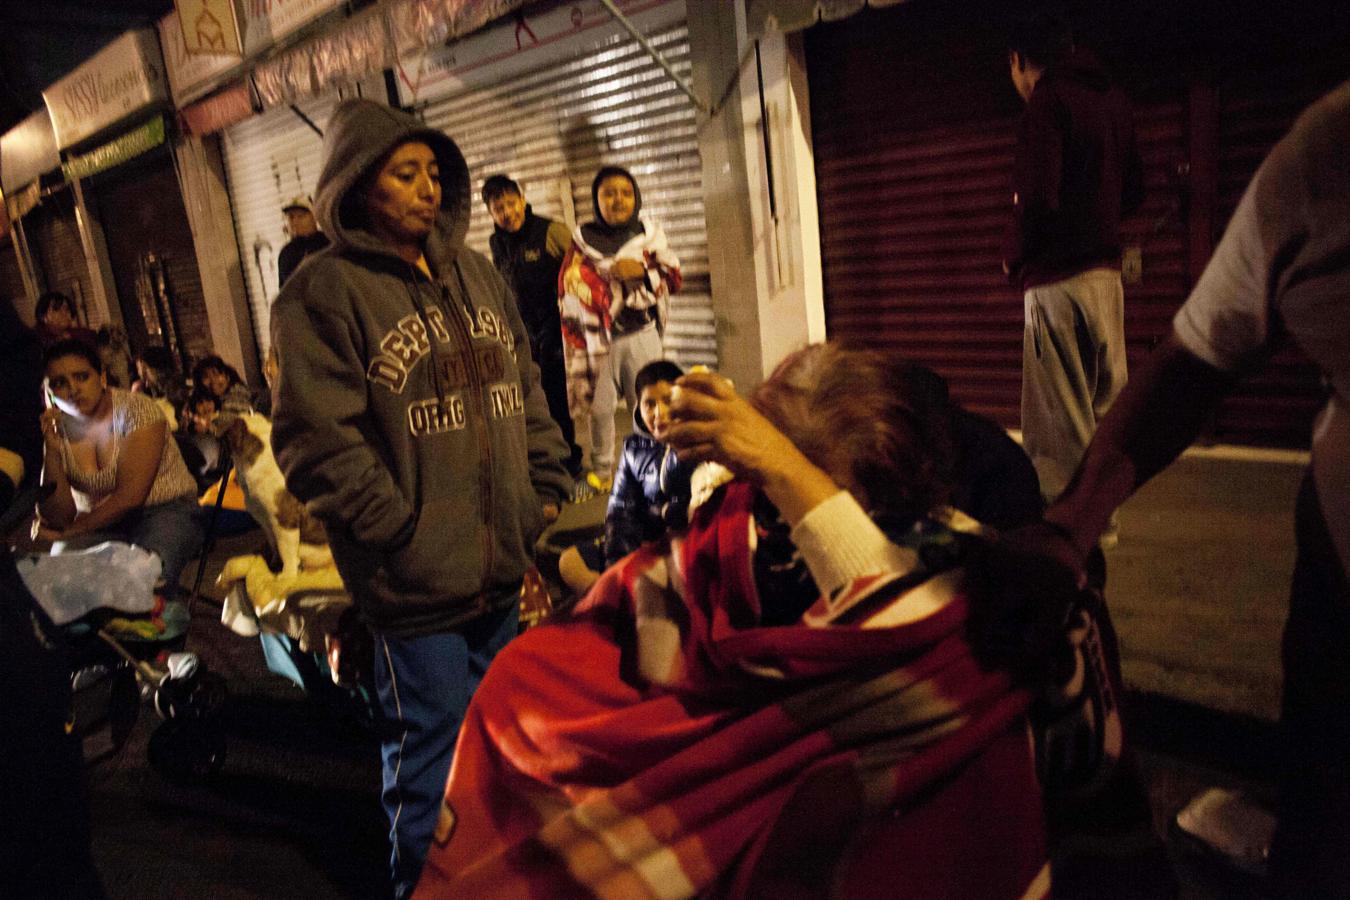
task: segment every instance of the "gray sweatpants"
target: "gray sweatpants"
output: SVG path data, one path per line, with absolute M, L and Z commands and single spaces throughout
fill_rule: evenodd
M 654 323 L 640 331 L 615 337 L 607 355 L 608 365 L 598 372 L 590 412 L 591 448 L 591 468 L 602 480 L 613 477 L 615 444 L 615 413 L 618 396 L 621 390 L 630 413 L 638 407 L 634 383 L 638 371 L 648 363 L 663 358 L 663 346 L 661 337 Z
M 1038 474 L 1042 495 L 1051 502 L 1060 494 L 1077 467 L 1099 421 L 1126 383 L 1127 369 L 1123 321 L 1123 290 L 1119 271 L 1099 267 L 1061 281 L 1028 289 L 1024 294 L 1025 322 L 1021 415 L 1024 446 Z

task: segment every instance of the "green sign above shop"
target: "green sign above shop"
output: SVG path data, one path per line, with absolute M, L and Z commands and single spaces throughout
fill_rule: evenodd
M 66 182 L 85 178 L 128 161 L 164 143 L 166 136 L 165 120 L 163 116 L 156 117 L 113 140 L 87 153 L 75 156 L 63 163 L 61 167 Z

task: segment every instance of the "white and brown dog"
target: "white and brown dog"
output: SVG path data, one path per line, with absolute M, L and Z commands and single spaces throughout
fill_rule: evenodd
M 270 446 L 271 423 L 264 415 L 250 412 L 233 418 L 221 431 L 220 436 L 232 453 L 238 483 L 244 494 L 248 511 L 264 530 L 280 558 L 283 577 L 293 577 L 301 571 L 333 566 L 333 559 L 324 528 L 286 488 L 284 480 Z

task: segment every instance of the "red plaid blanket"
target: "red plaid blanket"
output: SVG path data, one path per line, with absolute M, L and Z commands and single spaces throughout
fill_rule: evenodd
M 667 548 L 646 546 L 606 573 L 573 620 L 542 625 L 518 638 L 494 662 L 469 708 L 449 780 L 441 818 L 416 897 L 683 897 L 701 895 L 988 897 L 1043 896 L 1049 889 L 1043 821 L 1026 722 L 1027 697 L 1004 673 L 981 671 L 962 636 L 967 604 L 958 587 L 936 613 L 898 627 L 830 626 L 758 627 L 759 601 L 751 573 L 751 488 L 734 483 L 698 513 L 688 535 Z M 904 603 L 912 591 L 886 593 L 887 579 L 871 579 L 877 610 Z

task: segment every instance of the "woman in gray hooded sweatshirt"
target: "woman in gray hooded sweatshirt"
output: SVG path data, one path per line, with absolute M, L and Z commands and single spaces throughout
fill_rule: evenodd
M 488 259 L 464 246 L 471 202 L 469 172 L 454 141 L 401 112 L 364 99 L 339 103 L 328 125 L 316 201 L 318 219 L 333 245 L 305 260 L 275 301 L 270 328 L 280 364 L 275 393 L 273 445 L 290 490 L 326 523 L 338 569 L 375 641 L 375 674 L 381 707 L 393 726 L 383 735 L 384 803 L 390 819 L 395 894 L 411 894 L 434 831 L 453 822 L 439 807 L 464 708 L 492 657 L 516 631 L 519 589 L 545 518 L 568 495 L 567 448 L 548 411 L 523 325 L 509 289 Z

